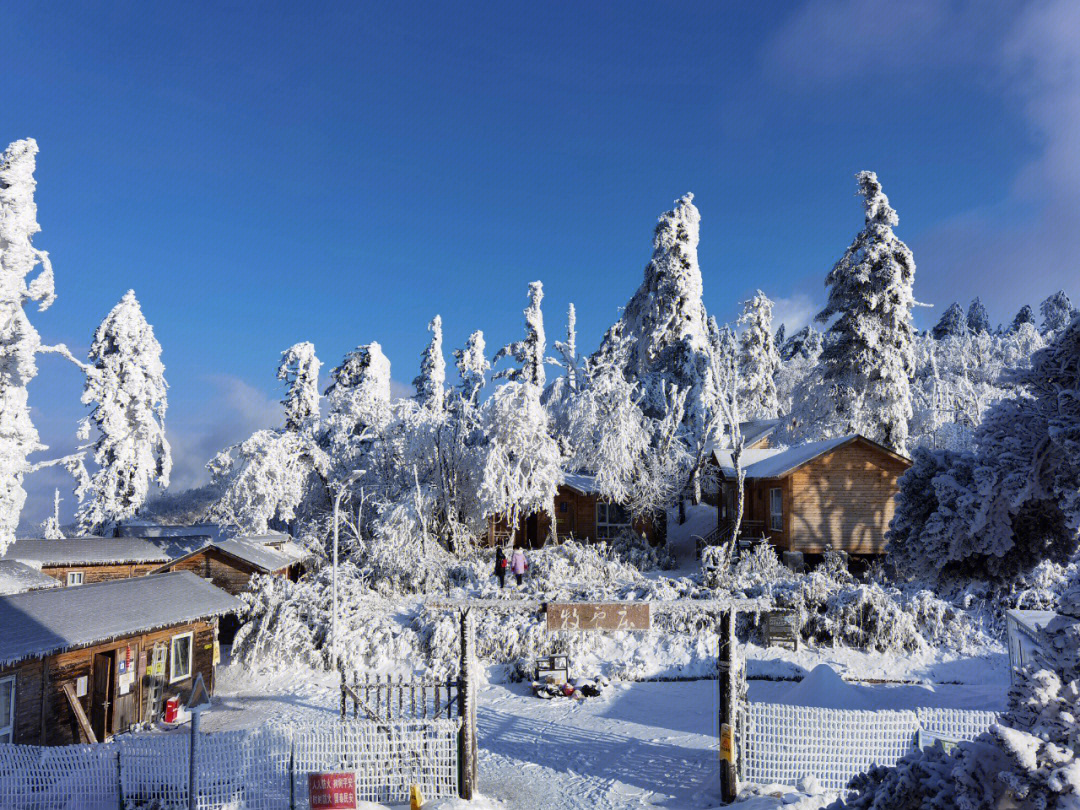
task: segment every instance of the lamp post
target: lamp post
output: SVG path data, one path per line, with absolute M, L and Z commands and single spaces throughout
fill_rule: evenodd
M 339 486 L 334 502 L 333 523 L 332 578 L 331 652 L 332 671 L 336 671 L 338 667 L 337 627 L 338 607 L 338 581 L 339 533 L 339 520 L 340 502 L 348 486 L 361 477 L 366 472 L 363 470 L 354 470 Z

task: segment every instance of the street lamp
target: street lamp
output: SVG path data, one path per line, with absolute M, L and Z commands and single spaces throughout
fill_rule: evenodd
M 365 474 L 365 470 L 354 470 L 339 486 L 334 502 L 333 523 L 332 591 L 331 644 L 332 671 L 336 671 L 338 666 L 337 630 L 338 604 L 338 587 L 339 523 L 340 502 L 348 486 Z

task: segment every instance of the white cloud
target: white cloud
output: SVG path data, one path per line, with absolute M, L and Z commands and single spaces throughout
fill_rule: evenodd
M 812 301 L 809 295 L 802 293 L 795 293 L 794 295 L 775 299 L 773 309 L 773 325 L 778 328 L 780 324 L 784 324 L 787 334 L 791 334 L 809 323 L 821 308 Z

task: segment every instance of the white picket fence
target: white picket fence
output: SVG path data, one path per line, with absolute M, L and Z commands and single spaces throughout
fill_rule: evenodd
M 891 765 L 914 750 L 919 729 L 941 736 L 970 740 L 987 730 L 998 719 L 994 712 L 925 708 L 895 711 L 869 711 L 841 710 L 768 703 L 750 702 L 744 706 L 741 727 L 743 778 L 751 783 L 795 785 L 806 775 L 812 774 L 824 790 L 835 791 L 843 790 L 851 778 L 874 765 Z
M 308 810 L 307 777 L 309 772 L 351 771 L 356 774 L 358 800 L 407 804 L 410 784 L 419 784 L 426 799 L 458 795 L 458 720 L 407 721 L 387 723 L 350 719 L 318 722 L 294 727 L 272 726 L 242 731 L 200 734 L 196 743 L 196 806 L 202 810 L 229 808 L 233 810 Z M 9 810 L 187 810 L 189 795 L 189 734 L 125 734 L 106 744 L 47 747 L 0 744 L 0 809 Z

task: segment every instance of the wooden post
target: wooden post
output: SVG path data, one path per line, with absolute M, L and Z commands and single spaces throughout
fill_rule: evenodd
M 341 685 L 340 690 L 341 694 L 340 699 L 340 712 L 342 721 L 346 718 L 346 713 L 347 709 L 346 704 L 346 675 L 343 667 L 339 668 Z
M 735 801 L 738 790 L 737 781 L 735 744 L 736 704 L 736 665 L 735 612 L 731 607 L 722 612 L 720 619 L 718 671 L 721 797 L 724 803 L 731 803 Z
M 460 618 L 461 642 L 461 656 L 458 692 L 459 716 L 461 720 L 461 729 L 459 733 L 459 797 L 465 800 L 473 800 L 476 791 L 478 772 L 476 728 L 476 702 L 475 679 L 473 670 L 475 665 L 475 630 L 469 610 L 462 610 Z

